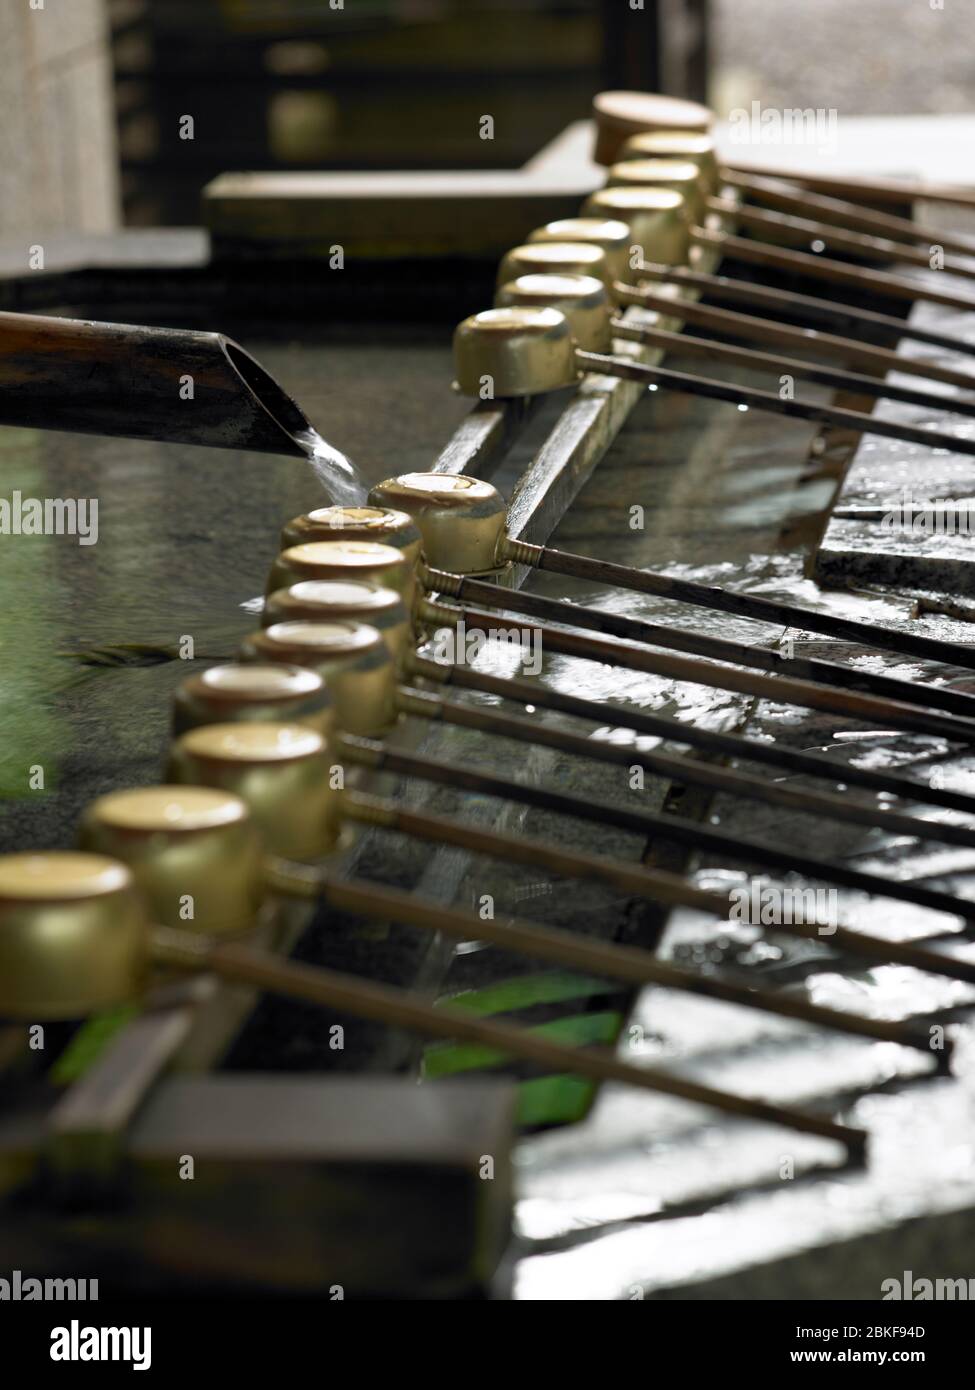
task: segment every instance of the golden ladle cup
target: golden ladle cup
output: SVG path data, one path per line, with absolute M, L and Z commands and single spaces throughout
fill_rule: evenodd
M 174 697 L 172 726 L 175 736 L 202 723 L 226 723 L 240 721 L 307 723 L 326 736 L 334 729 L 336 710 L 321 674 L 307 667 L 280 662 L 262 663 L 255 660 L 244 665 L 232 662 L 216 665 L 183 680 Z
M 725 184 L 749 194 L 749 201 L 807 218 L 816 215 L 832 227 L 874 234 L 889 241 L 918 244 L 929 249 L 932 245 L 970 257 L 975 251 L 975 238 L 871 207 L 860 200 L 852 201 L 812 190 L 821 180 L 799 174 L 792 178 L 778 170 L 750 172 L 719 164 L 714 137 L 704 129 L 662 129 L 631 122 L 632 133 L 612 149 L 611 165 L 630 160 L 663 159 L 691 162 L 700 168 L 702 184 L 710 195 L 715 193 Z M 646 116 L 652 121 L 652 113 L 645 104 L 656 99 L 643 93 Z M 910 201 L 906 191 L 899 201 Z
M 324 619 L 320 616 L 276 622 L 247 636 L 240 647 L 241 660 L 265 665 L 279 662 L 311 669 L 324 679 L 334 705 L 338 726 L 356 734 L 372 735 L 386 730 L 396 717 L 393 700 L 394 656 L 381 631 L 369 623 L 338 617 Z M 401 607 L 395 612 L 396 626 L 391 631 L 398 654 L 405 650 L 405 610 Z
M 592 817 L 592 806 L 580 798 L 527 787 L 509 778 L 489 778 L 490 785 L 472 785 L 477 775 L 465 768 L 427 758 L 415 758 L 395 748 L 356 736 L 367 700 L 340 700 L 336 711 L 341 734 L 333 747 L 343 761 L 400 772 L 453 786 L 530 802 L 555 798 L 559 806 L 547 806 L 571 816 Z M 376 728 L 367 731 L 374 736 L 385 733 L 400 712 L 469 725 L 476 714 L 475 727 L 529 742 L 552 733 L 527 720 L 511 720 L 484 710 L 472 712 L 432 694 L 396 684 L 402 664 L 390 656 L 382 672 L 372 674 L 374 696 L 381 687 L 382 700 Z M 784 863 L 772 847 L 745 840 L 711 846 L 719 851 L 727 849 L 750 861 L 800 871 L 815 878 L 838 882 L 863 892 L 915 902 L 924 907 L 962 917 L 968 917 L 972 906 L 964 899 L 917 884 L 889 884 L 885 880 L 812 856 L 792 856 Z M 452 630 L 459 620 L 471 631 L 498 623 L 496 616 L 425 600 L 417 613 L 424 627 Z M 823 691 L 803 683 L 774 678 L 748 676 L 745 684 L 762 680 L 767 694 L 814 702 L 825 700 L 831 707 L 840 699 L 844 709 L 857 713 L 856 699 L 839 690 Z M 890 813 L 831 798 L 809 796 L 803 807 L 822 815 L 879 825 Z M 574 654 L 605 661 L 607 644 L 540 625 L 534 629 L 552 651 L 560 651 L 566 641 Z M 723 665 L 712 669 L 705 663 L 653 655 L 650 670 L 659 662 L 679 664 L 673 678 L 729 684 L 728 668 Z M 776 786 L 746 773 L 725 773 L 724 790 L 760 800 L 775 800 Z M 437 680 L 469 674 L 477 687 L 484 679 L 463 666 L 445 666 L 424 658 L 410 657 L 404 665 L 412 675 Z M 894 816 L 900 829 L 939 838 L 956 833 L 953 829 Z M 308 645 L 306 659 L 318 660 L 317 636 L 333 626 L 323 605 L 320 626 L 308 623 L 303 627 Z M 913 724 L 920 718 L 926 724 L 931 715 L 905 708 L 896 709 L 888 702 L 883 706 L 886 718 L 895 722 L 905 717 Z M 582 751 L 583 756 L 596 756 L 601 751 L 570 735 L 559 734 L 564 751 Z M 620 828 L 638 829 L 646 834 L 667 833 L 667 825 L 657 824 L 650 813 L 638 817 L 639 826 L 628 823 Z M 236 667 L 236 686 L 240 691 L 242 709 L 253 711 L 252 693 L 245 690 L 247 666 Z M 699 764 L 676 758 L 672 771 L 683 778 L 700 776 Z M 608 659 L 632 665 L 628 648 L 615 645 L 608 647 Z M 503 592 L 476 582 L 473 587 L 485 591 L 489 603 L 503 597 Z M 512 698 L 532 701 L 531 686 L 526 696 L 514 692 L 520 682 L 510 682 Z M 430 570 L 431 579 L 441 584 L 457 577 Z M 613 825 L 619 812 L 608 804 L 601 813 Z M 213 722 L 213 711 L 202 711 L 197 723 Z M 911 796 L 911 787 L 900 786 L 899 793 Z M 682 827 L 673 828 L 674 837 L 681 839 Z M 353 722 L 353 737 L 348 735 L 348 722 Z M 577 624 L 582 616 L 578 609 L 573 613 Z M 740 750 L 747 758 L 749 745 Z M 963 833 L 964 843 L 969 843 L 968 832 Z M 472 581 L 464 580 L 465 593 Z M 340 680 L 334 671 L 328 679 Z M 546 704 L 545 691 L 538 697 Z M 268 717 L 260 707 L 260 718 Z
M 265 601 L 261 619 L 262 626 L 267 628 L 280 623 L 325 621 L 352 621 L 365 623 L 379 631 L 395 659 L 400 660 L 411 643 L 412 631 L 409 612 L 402 598 L 395 590 L 364 580 L 305 580 L 269 594 Z
M 529 235 L 527 243 L 584 243 L 594 245 L 604 253 L 606 271 L 611 279 L 626 280 L 629 274 L 633 239 L 628 223 L 620 219 L 580 216 L 571 218 L 558 219 L 538 228 Z
M 630 138 L 653 131 L 708 133 L 714 124 L 714 113 L 701 104 L 661 94 L 622 90 L 611 90 L 597 93 L 591 104 L 595 134 L 594 160 L 598 163 L 610 166 L 619 160 L 623 147 Z M 973 195 L 971 189 L 961 184 L 949 185 L 898 179 L 876 180 L 857 175 L 845 178 L 835 175 L 814 175 L 801 169 L 765 170 L 766 177 L 774 177 L 834 194 L 845 194 L 856 200 L 857 209 L 866 201 L 903 203 L 920 200 L 972 207 Z M 729 168 L 748 177 L 753 173 L 750 169 L 733 164 Z
M 920 298 L 963 310 L 975 307 L 974 299 L 902 275 L 873 271 L 836 258 L 851 255 L 877 262 L 930 267 L 930 246 L 945 246 L 938 234 L 920 235 L 909 220 L 885 215 L 864 221 L 862 205 L 831 199 L 822 200 L 800 188 L 793 190 L 738 170 L 721 171 L 706 130 L 660 131 L 653 116 L 657 97 L 645 93 L 641 102 L 629 99 L 639 94 L 605 93 L 594 100 L 598 149 L 614 153 L 607 176 L 607 185 L 654 189 L 668 187 L 681 191 L 689 215 L 692 245 L 720 249 L 723 245 L 736 258 L 802 273 L 856 289 L 870 289 L 902 298 Z M 599 108 L 601 99 L 623 99 L 631 114 L 629 135 L 620 142 L 617 123 Z M 743 224 L 762 238 L 740 238 L 704 224 L 709 212 Z M 746 205 L 714 196 L 726 173 L 735 187 L 750 195 L 752 201 Z M 975 272 L 966 260 L 953 258 L 943 267 L 962 278 L 975 278 Z M 819 241 L 824 255 L 806 250 L 812 241 Z M 971 245 L 962 246 L 963 257 L 971 254 Z
M 663 388 L 830 425 L 958 453 L 975 455 L 975 440 L 937 430 L 894 423 L 863 412 L 782 398 L 777 392 L 732 385 L 713 378 L 647 365 L 630 359 L 584 350 L 575 343 L 567 317 L 556 309 L 521 305 L 487 310 L 465 319 L 454 332 L 454 354 L 457 391 L 480 399 L 534 396 L 577 384 L 586 372 L 629 380 L 652 388 Z
M 689 261 L 691 242 L 691 223 L 682 195 L 675 190 L 648 186 L 617 185 L 595 191 L 582 207 L 582 218 L 623 222 L 629 229 L 630 253 L 627 272 L 620 278 L 627 281 L 639 278 L 639 267 L 644 264 L 685 266 Z
M 511 562 L 609 586 L 626 588 L 741 616 L 821 632 L 826 635 L 898 652 L 915 658 L 952 664 L 971 665 L 970 654 L 953 642 L 883 628 L 754 594 L 741 593 L 652 571 L 624 566 L 511 538 L 506 533 L 506 503 L 491 483 L 463 475 L 411 473 L 385 480 L 371 489 L 370 498 L 376 506 L 389 505 L 412 513 L 423 536 L 425 566 L 438 572 L 433 586 L 450 594 L 454 580 L 463 575 L 489 574 Z M 968 740 L 970 725 L 956 721 L 953 734 L 946 725 L 942 730 L 944 736 Z M 562 621 L 571 626 L 576 605 L 566 608 Z M 898 682 L 906 688 L 902 697 L 906 701 L 913 687 L 910 682 Z M 879 705 L 873 713 L 881 717 Z
M 494 299 L 496 307 L 521 306 L 554 308 L 565 315 L 574 341 L 584 350 L 600 353 L 611 352 L 614 336 L 685 356 L 698 356 L 766 372 L 780 379 L 783 374 L 829 386 L 834 389 L 918 405 L 931 410 L 975 416 L 975 402 L 893 383 L 885 379 L 819 365 L 800 359 L 739 347 L 614 316 L 612 300 L 603 283 L 590 277 L 567 275 L 527 275 L 499 288 Z M 665 297 L 653 297 L 643 288 L 632 295 L 645 304 L 652 300 L 658 312 L 692 322 L 716 313 L 682 301 L 678 306 Z M 625 297 L 622 284 L 616 285 L 617 296 Z
M 608 285 L 612 284 L 618 259 L 602 246 L 593 242 L 561 242 L 544 240 L 522 244 L 507 252 L 500 262 L 496 282 L 501 284 L 525 274 L 577 274 L 588 275 L 601 280 Z
M 121 860 L 131 872 L 153 921 L 173 927 L 186 927 L 225 937 L 253 925 L 268 893 L 323 898 L 330 906 L 355 910 L 382 920 L 399 920 L 466 940 L 477 934 L 510 949 L 561 965 L 639 984 L 656 983 L 858 1035 L 901 1044 L 928 1052 L 928 1034 L 911 1024 L 882 1023 L 732 983 L 703 981 L 698 974 L 658 962 L 649 951 L 620 949 L 616 944 L 578 939 L 570 932 L 523 923 L 480 925 L 472 914 L 440 909 L 411 895 L 361 882 L 348 882 L 317 871 L 306 877 L 278 859 L 273 866 L 263 864 L 257 836 L 244 803 L 234 795 L 209 788 L 174 785 L 113 792 L 88 806 L 81 828 L 81 843 L 102 856 Z M 936 1060 L 946 1066 L 950 1048 Z M 243 915 L 235 923 L 234 909 Z
M 293 518 L 282 528 L 279 548 L 283 551 L 295 546 L 315 542 L 338 541 L 366 542 L 391 546 L 405 554 L 409 560 L 416 561 L 420 547 L 420 537 L 414 523 L 408 515 L 368 506 L 329 505 Z
M 622 160 L 608 169 L 606 186 L 674 191 L 682 196 L 687 214 L 694 225 L 701 225 L 707 210 L 708 195 L 701 167 L 692 160 L 661 158 L 633 158 Z
M 609 1049 L 572 1048 L 551 1041 L 530 1030 L 447 1006 L 436 1007 L 404 990 L 281 959 L 241 943 L 151 925 L 145 903 L 130 869 L 121 861 L 91 852 L 49 852 L 0 856 L 0 1016 L 29 1022 L 76 1018 L 139 998 L 146 986 L 150 964 L 215 973 L 222 978 L 434 1037 L 476 1043 L 559 1073 L 577 1074 L 596 1081 L 615 1081 L 840 1142 L 857 1161 L 864 1157 L 867 1134 L 816 1115 L 728 1093 L 648 1067 L 635 1067 L 618 1059 Z
M 519 592 L 516 600 L 505 601 L 506 590 L 423 564 L 424 583 L 441 597 L 420 599 L 415 611 L 417 642 L 433 630 L 454 628 L 461 617 L 470 631 L 498 626 L 499 616 L 470 609 L 467 599 L 488 608 L 511 606 L 528 617 L 540 643 L 552 651 L 569 650 L 577 656 L 618 663 L 701 684 L 728 688 L 728 661 L 774 671 L 778 695 L 795 703 L 918 730 L 917 718 L 933 736 L 968 741 L 970 697 L 905 682 L 880 685 L 877 678 L 830 663 L 799 658 L 765 659 L 760 649 L 736 648 L 699 634 L 686 638 L 679 629 L 629 619 L 617 620 L 604 611 L 573 604 L 570 615 L 558 602 Z M 335 713 L 321 676 L 313 668 L 237 663 L 214 667 L 183 682 L 175 697 L 173 728 L 177 734 L 197 725 L 243 719 L 311 723 L 326 735 L 335 727 Z M 719 735 L 684 724 L 680 742 L 834 782 L 838 779 L 835 765 L 827 759 L 752 740 Z M 975 797 L 894 775 L 848 767 L 842 778 L 853 786 L 973 815 Z M 303 608 L 308 621 L 354 620 L 376 623 L 373 599 L 399 601 L 394 593 L 373 585 L 344 585 L 337 609 L 329 597 L 335 587 L 323 582 Z M 384 632 L 399 677 L 476 682 L 488 693 L 491 676 L 471 666 L 447 666 L 416 654 L 412 635 L 400 647 Z M 453 722 L 470 720 L 473 708 L 399 685 L 393 710 Z M 727 600 L 743 616 L 756 615 L 750 604 L 764 599 L 691 585 L 659 575 L 659 595 L 718 607 Z M 823 614 L 803 610 L 780 614 L 780 621 L 816 627 L 832 635 L 886 646 L 888 638 Z M 598 704 L 508 679 L 501 690 L 523 688 L 516 701 L 547 704 L 569 700 L 576 717 L 601 723 L 604 716 Z M 894 633 L 895 649 L 907 640 L 913 657 L 956 661 L 954 647 Z M 670 738 L 677 731 L 666 720 L 620 712 L 619 717 L 640 732 Z M 532 562 L 544 568 L 580 558 L 586 566 L 599 563 L 543 548 Z M 644 644 L 687 652 L 707 660 L 677 659 L 679 669 L 663 654 L 646 664 L 651 655 Z M 570 616 L 572 628 L 592 629 L 623 640 L 612 643 L 550 626 Z M 882 702 L 852 708 L 848 689 L 881 697 Z M 741 794 L 754 796 L 769 784 L 751 776 Z M 351 589 L 368 591 L 367 604 L 358 610 L 349 601 Z M 535 722 L 527 721 L 519 735 L 530 742 L 540 736 Z M 590 744 L 589 757 L 606 757 L 610 749 Z M 843 806 L 822 807 L 823 815 L 842 816 Z M 443 595 L 454 596 L 465 605 L 459 609 L 443 602 Z M 963 716 L 946 722 L 931 709 Z M 766 695 L 774 697 L 768 677 L 759 677 Z M 309 644 L 308 657 L 317 663 L 321 652 Z M 295 696 L 292 683 L 297 672 L 303 693 Z M 611 582 L 630 581 L 613 567 Z M 920 835 L 935 823 L 916 822 Z M 639 570 L 641 582 L 653 582 L 653 575 Z M 762 693 L 750 684 L 747 693 Z
M 643 303 L 668 317 L 701 321 L 729 336 L 808 349 L 811 330 L 793 325 L 792 318 L 812 307 L 815 318 L 833 317 L 885 330 L 896 339 L 914 337 L 954 351 L 967 352 L 971 347 L 959 338 L 929 333 L 914 323 L 868 312 L 843 300 L 825 300 L 772 289 L 745 280 L 709 275 L 690 267 L 693 246 L 706 244 L 719 251 L 726 244 L 738 258 L 746 255 L 783 268 L 819 275 L 823 270 L 822 256 L 804 257 L 800 253 L 754 241 L 728 241 L 726 232 L 693 227 L 680 193 L 651 186 L 614 186 L 596 191 L 583 206 L 582 224 L 600 224 L 606 220 L 627 224 L 630 244 L 627 269 L 608 290 L 620 303 Z M 883 378 L 892 371 L 938 381 L 963 389 L 975 389 L 975 378 L 937 361 L 904 356 L 870 342 L 820 331 L 815 336 L 816 351 Z M 786 315 L 783 319 L 700 305 L 695 301 L 652 293 L 658 287 L 647 280 L 695 288 L 751 306 L 760 315 L 771 308 Z M 550 239 L 548 227 L 553 223 L 530 234 L 529 240 Z M 836 274 L 856 276 L 856 268 L 848 265 Z M 911 280 L 912 293 L 920 293 L 924 286 Z M 903 290 L 885 283 L 879 289 Z
M 672 161 L 693 165 L 698 171 L 699 181 L 708 194 L 716 193 L 720 183 L 720 168 L 713 136 L 705 131 L 677 130 L 642 131 L 628 137 L 619 150 L 612 168 L 624 162 L 653 160 Z
M 195 785 L 172 785 L 113 792 L 88 806 L 80 830 L 80 843 L 103 861 L 117 858 L 126 864 L 153 921 L 171 927 L 203 930 L 212 935 L 238 934 L 254 925 L 268 891 L 301 897 L 323 895 L 334 905 L 344 902 L 343 886 L 317 874 L 308 879 L 278 859 L 271 867 L 262 862 L 263 849 L 245 802 L 233 793 Z M 630 981 L 662 983 L 852 1033 L 925 1049 L 927 1036 L 908 1025 L 884 1025 L 733 985 L 709 986 L 692 973 L 676 971 L 641 952 L 622 952 L 604 943 L 579 944 L 570 933 L 541 929 L 540 956 L 568 966 L 582 966 Z M 404 911 L 411 898 L 357 883 L 348 889 L 366 915 L 384 917 L 392 906 Z M 495 934 L 499 943 L 533 954 L 534 929 L 529 923 L 508 928 L 499 926 Z M 254 755 L 235 745 L 240 789 L 253 799 L 255 790 L 248 766 Z M 454 913 L 448 922 L 454 936 L 469 937 L 478 924 L 471 915 Z M 424 903 L 408 909 L 405 920 L 426 924 Z M 277 792 L 290 800 L 294 785 L 282 771 Z M 281 839 L 276 846 L 292 855 L 306 847 Z M 264 816 L 269 810 L 267 782 L 257 809 Z M 93 960 L 101 958 L 100 936 L 92 940 Z M 213 729 L 212 740 L 224 751 L 220 729 Z M 308 805 L 310 819 L 316 819 L 315 807 Z
M 408 602 L 412 596 L 413 568 L 406 554 L 394 545 L 372 541 L 337 538 L 324 541 L 303 542 L 283 550 L 271 565 L 265 590 L 266 595 L 304 580 L 363 580 L 394 589 Z
M 714 122 L 714 115 L 708 107 L 688 100 L 659 94 L 624 90 L 607 90 L 593 97 L 592 112 L 596 140 L 593 158 L 596 163 L 609 166 L 616 162 L 626 141 L 632 137 L 649 131 L 672 132 L 676 131 L 709 132 Z

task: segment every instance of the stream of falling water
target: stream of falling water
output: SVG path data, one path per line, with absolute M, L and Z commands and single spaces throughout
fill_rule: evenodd
M 294 437 L 304 449 L 306 457 L 327 495 L 330 503 L 343 506 L 361 506 L 367 501 L 368 489 L 353 462 L 343 453 L 330 444 L 313 429 L 294 432 Z M 241 603 L 240 607 L 246 611 L 259 614 L 262 610 L 264 599 L 262 594 Z
M 305 451 L 307 459 L 327 494 L 331 503 L 346 506 L 359 506 L 365 502 L 368 490 L 355 466 L 349 458 L 325 440 L 313 428 L 296 432 L 294 436 Z

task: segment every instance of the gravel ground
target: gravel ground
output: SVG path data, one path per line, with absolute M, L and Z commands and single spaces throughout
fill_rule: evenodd
M 713 11 L 714 74 L 711 104 L 723 113 L 756 99 L 770 107 L 833 107 L 842 115 L 931 114 L 968 112 L 975 109 L 975 0 L 715 0 Z

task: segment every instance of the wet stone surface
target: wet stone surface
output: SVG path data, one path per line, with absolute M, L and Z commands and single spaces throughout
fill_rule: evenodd
M 865 436 L 845 477 L 816 558 L 816 574 L 825 584 L 879 585 L 970 600 L 975 592 L 975 457 L 874 436 Z M 886 420 L 941 431 L 971 441 L 975 436 L 975 420 L 936 409 L 885 401 L 877 403 L 876 414 Z M 916 325 L 975 344 L 975 312 L 917 303 L 911 315 Z M 970 372 L 972 359 L 931 345 L 902 341 L 898 350 L 904 358 Z M 970 298 L 971 281 L 943 273 L 925 272 L 925 283 Z M 891 382 L 951 396 L 957 388 L 903 373 L 892 373 Z
M 931 974 L 837 957 L 827 944 L 679 911 L 671 915 L 658 950 L 663 958 L 756 985 L 776 985 L 820 1003 L 889 1019 L 928 1015 L 949 1020 L 958 1051 L 954 1077 L 931 1078 L 927 1059 L 888 1044 L 870 1043 L 651 987 L 640 995 L 621 1038 L 624 1054 L 747 1094 L 823 1110 L 872 1134 L 868 1172 L 843 1172 L 837 1146 L 746 1122 L 732 1121 L 680 1102 L 604 1088 L 586 1124 L 531 1138 L 520 1149 L 519 1228 L 525 1245 L 515 1293 L 521 1299 L 669 1297 L 879 1297 L 881 1280 L 906 1260 L 964 1277 L 968 1274 L 970 1215 L 974 1192 L 972 988 Z M 812 551 L 785 539 L 804 495 L 803 440 L 742 417 L 716 457 L 655 469 L 654 566 L 813 606 L 836 614 L 967 640 L 966 624 L 940 617 L 912 619 L 910 597 L 822 590 L 805 576 Z M 975 787 L 974 761 L 938 740 L 894 733 L 798 709 L 701 692 L 701 688 L 661 689 L 643 677 L 642 698 L 726 727 L 845 763 L 892 771 L 968 791 Z M 716 797 L 707 813 L 716 826 L 760 842 L 841 861 L 884 877 L 922 877 L 933 885 L 969 895 L 973 852 L 775 809 L 760 803 Z M 889 899 L 835 890 L 825 901 L 839 921 L 893 940 L 930 936 L 954 953 L 973 954 L 957 935 L 960 920 Z M 648 460 L 658 457 L 649 409 L 638 412 L 568 520 L 576 546 L 595 545 L 585 525 L 585 503 L 594 496 L 597 525 L 618 496 L 610 479 L 640 438 Z M 801 652 L 903 677 L 970 687 L 970 675 L 807 636 Z M 710 888 L 784 882 L 758 865 L 699 855 L 694 880 Z M 759 629 L 697 612 L 690 625 L 756 642 Z M 602 601 L 664 620 L 668 604 L 629 595 Z M 737 499 L 761 497 L 764 532 L 749 509 L 741 531 L 726 525 Z M 601 696 L 625 698 L 638 683 L 601 667 Z M 638 542 L 616 536 L 612 556 L 640 563 Z M 579 598 L 578 586 L 545 576 L 546 591 Z M 797 789 L 815 784 L 780 774 Z M 953 819 L 953 813 L 927 811 L 927 818 Z M 624 475 L 628 495 L 639 472 Z

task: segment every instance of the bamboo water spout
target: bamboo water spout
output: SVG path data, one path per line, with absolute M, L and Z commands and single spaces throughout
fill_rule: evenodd
M 109 323 L 4 312 L 0 314 L 0 424 L 248 450 L 307 458 L 316 453 L 319 437 L 306 416 L 266 370 L 237 343 L 221 333 Z

